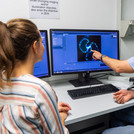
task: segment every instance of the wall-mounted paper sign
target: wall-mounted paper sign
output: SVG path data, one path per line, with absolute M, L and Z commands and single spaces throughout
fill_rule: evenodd
M 59 7 L 59 0 L 29 0 L 29 6 L 30 14 L 30 18 L 35 19 L 42 19 L 47 18 L 45 19 L 50 18 L 58 19 L 60 18 Z

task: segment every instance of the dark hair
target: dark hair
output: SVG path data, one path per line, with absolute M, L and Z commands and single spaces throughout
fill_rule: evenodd
M 10 80 L 11 74 L 14 68 L 15 62 L 17 60 L 24 61 L 27 57 L 31 46 L 34 42 L 35 41 L 39 41 L 40 37 L 40 34 L 38 29 L 34 23 L 29 20 L 25 19 L 21 19 L 19 18 L 17 19 L 13 19 L 9 21 L 5 24 L 2 22 L 0 22 L 0 88 L 3 88 L 2 72 L 5 71 L 7 82 L 7 83 L 10 83 Z M 9 85 L 11 84 L 7 84 Z

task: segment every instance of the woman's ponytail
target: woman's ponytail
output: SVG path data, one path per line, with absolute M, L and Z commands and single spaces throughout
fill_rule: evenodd
M 14 49 L 11 37 L 10 38 L 10 33 L 8 29 L 7 25 L 0 21 L 0 89 L 2 89 L 4 87 L 3 78 L 2 79 L 3 71 L 6 78 L 7 83 L 10 87 L 11 83 L 10 85 L 11 82 L 10 81 L 11 74 L 14 67 L 15 57 Z
M 9 20 L 6 24 L 0 21 L 0 88 L 2 89 L 4 86 L 4 82 L 2 78 L 4 71 L 4 77 L 5 75 L 8 86 L 11 86 L 11 80 L 10 82 L 11 75 L 15 65 L 16 65 L 18 61 L 20 61 L 22 62 L 26 60 L 30 49 L 34 41 L 39 41 L 41 37 L 39 31 L 37 27 L 34 23 L 29 20 L 20 18 L 16 18 L 16 19 Z

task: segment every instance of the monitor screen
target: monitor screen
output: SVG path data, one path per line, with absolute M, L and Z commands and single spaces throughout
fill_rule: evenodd
M 52 29 L 50 30 L 51 40 L 52 68 L 52 75 L 61 74 L 71 73 L 88 72 L 112 70 L 101 61 L 97 61 L 92 58 L 92 54 L 91 50 L 96 50 L 110 57 L 115 59 L 119 59 L 119 31 L 115 30 L 81 30 L 63 29 Z
M 48 42 L 47 31 L 45 30 L 40 30 L 41 36 L 43 40 L 43 42 L 42 42 L 45 48 L 45 51 L 44 52 L 42 61 L 39 62 L 35 64 L 34 71 L 34 76 L 39 77 L 49 77 L 50 75 L 49 58 L 48 46 Z

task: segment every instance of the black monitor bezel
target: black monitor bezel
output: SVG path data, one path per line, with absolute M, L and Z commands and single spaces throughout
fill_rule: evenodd
M 46 43 L 46 47 L 44 52 L 44 54 L 46 50 L 47 52 L 47 60 L 48 64 L 47 62 L 48 68 L 48 75 L 40 76 L 36 78 L 46 78 L 51 76 L 50 69 L 50 62 L 49 53 L 49 49 L 48 38 L 48 34 L 47 30 L 38 30 L 41 32 L 45 32 Z
M 77 71 L 71 72 L 66 72 L 62 73 L 64 72 L 60 73 L 54 73 L 53 60 L 53 55 L 52 40 L 52 31 L 77 31 L 92 32 L 117 32 L 118 40 L 117 44 L 118 42 L 118 58 L 116 59 L 120 59 L 119 54 L 119 30 L 106 30 L 102 29 L 104 30 L 98 29 L 100 30 L 92 29 L 50 29 L 50 44 L 51 58 L 51 69 L 52 75 L 60 75 L 71 74 L 86 73 L 97 72 L 110 71 L 114 71 L 111 69 L 99 70 L 85 71 L 79 71 L 75 72 Z

